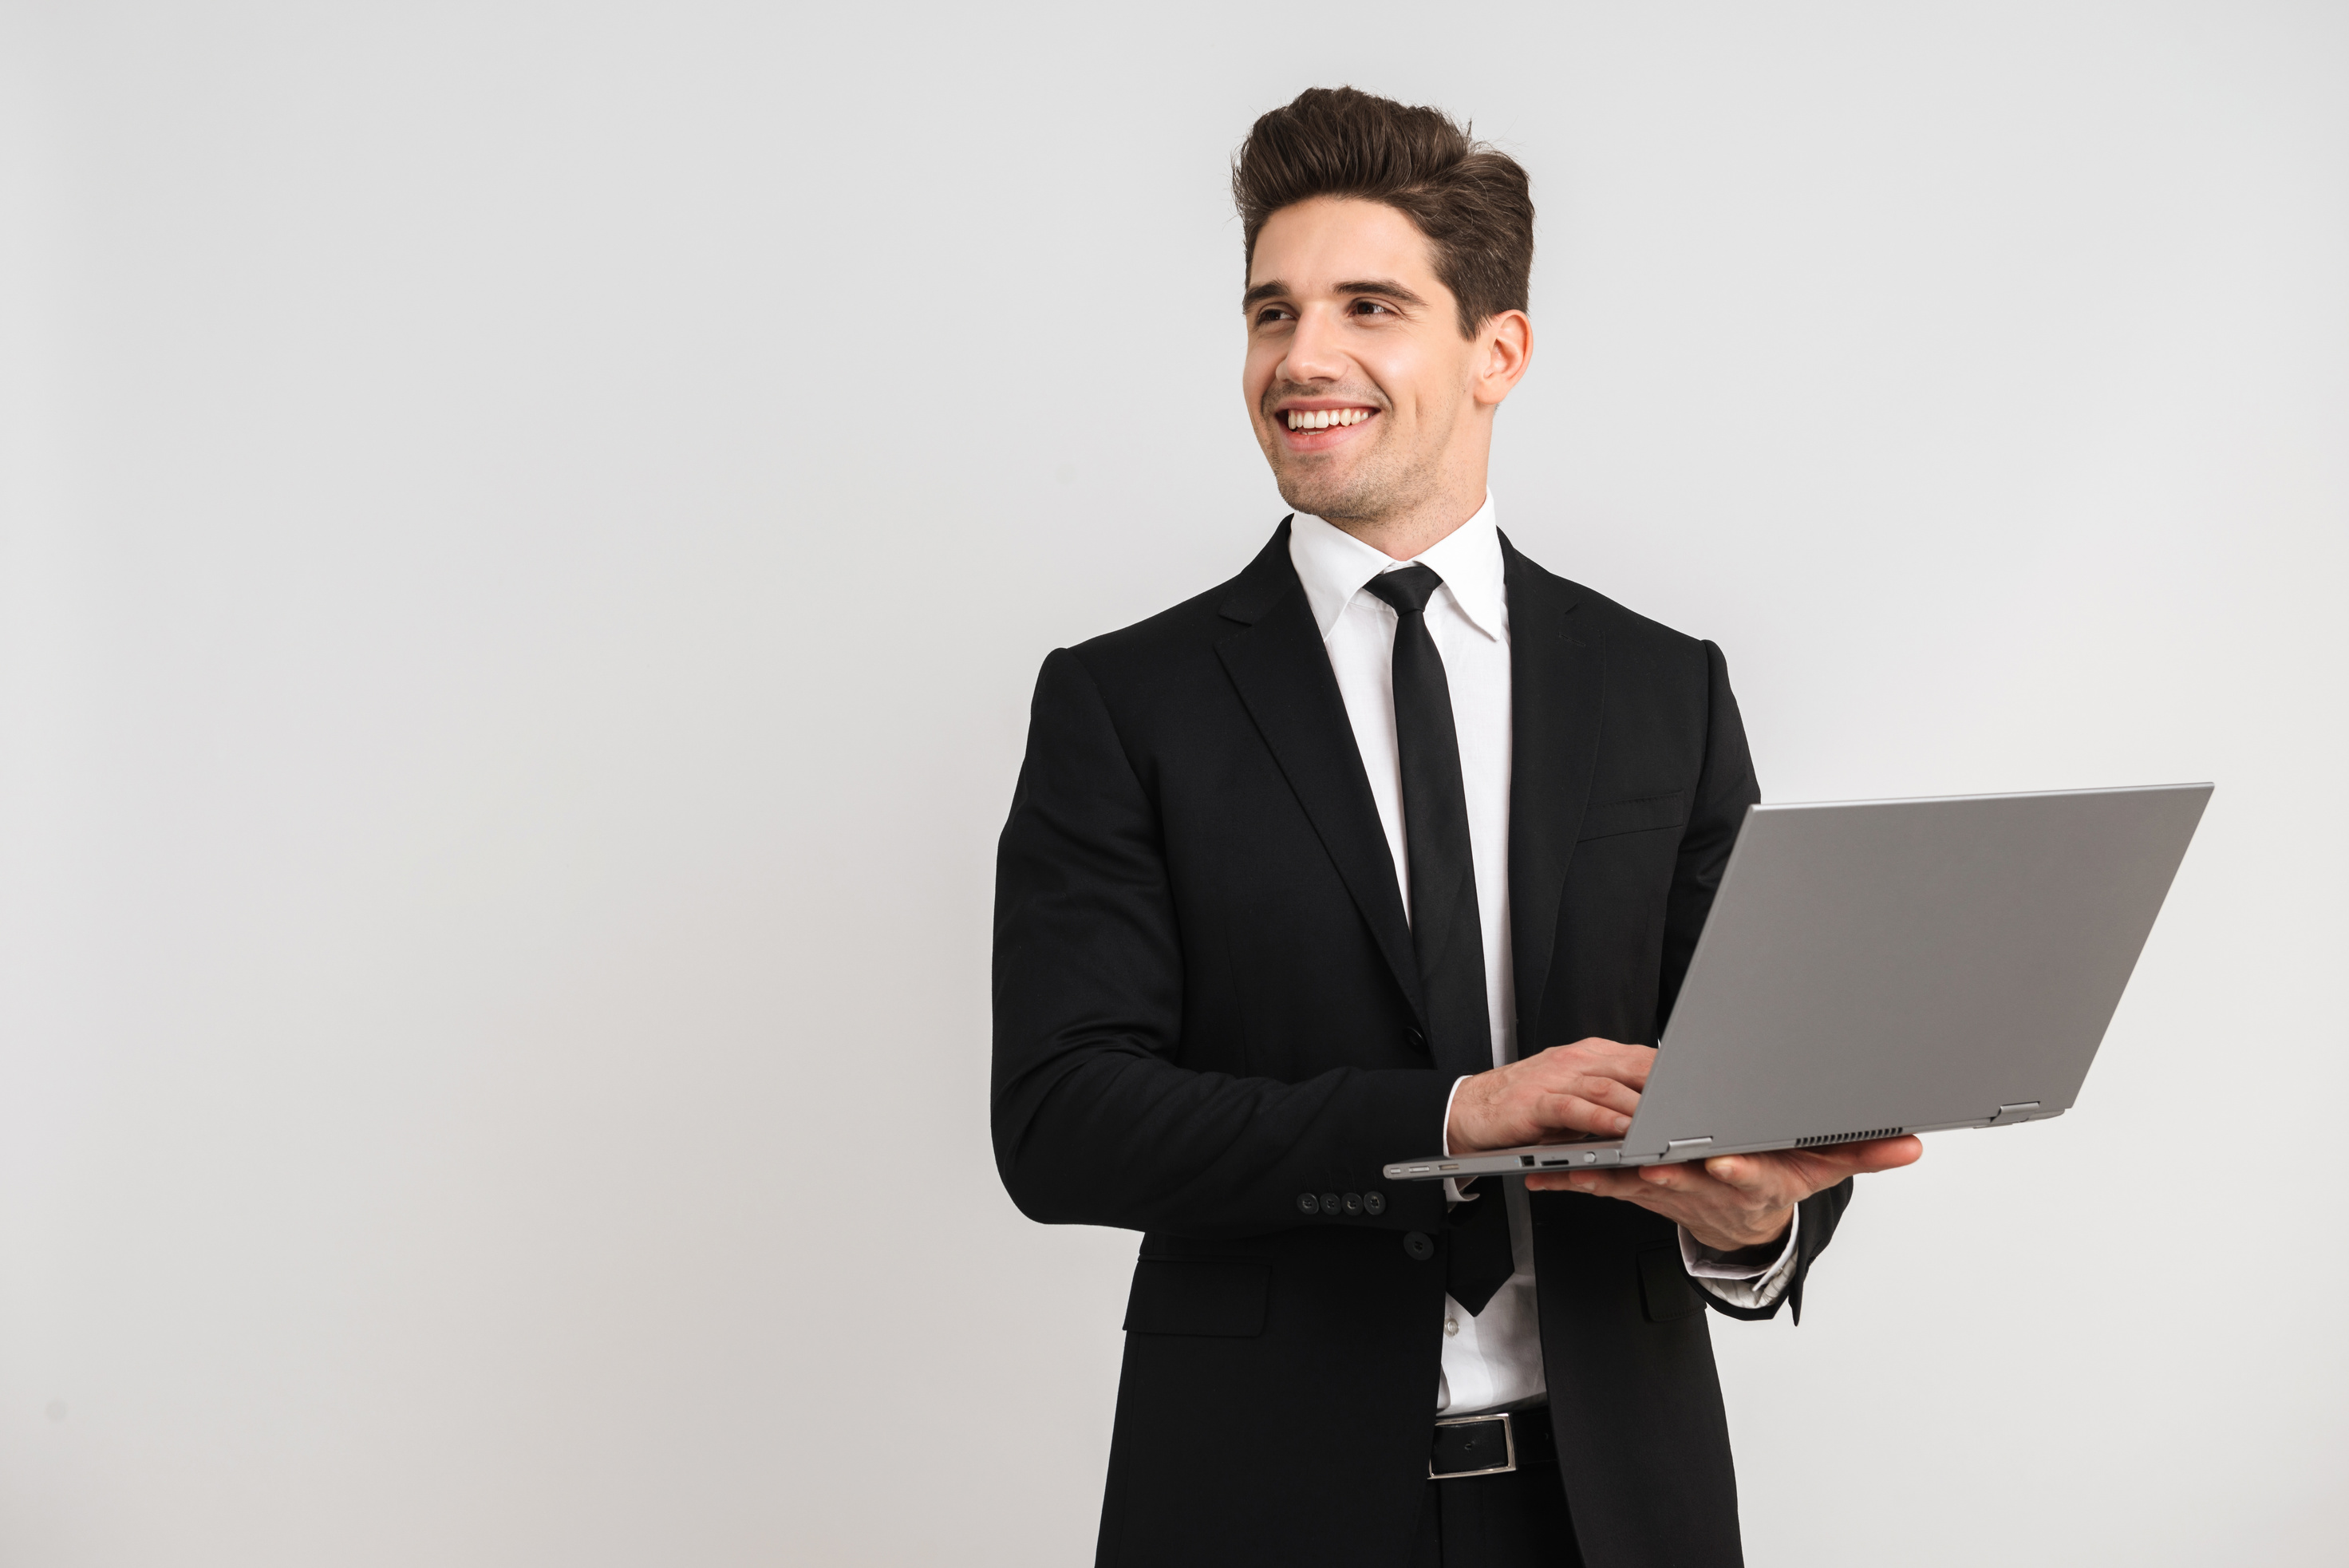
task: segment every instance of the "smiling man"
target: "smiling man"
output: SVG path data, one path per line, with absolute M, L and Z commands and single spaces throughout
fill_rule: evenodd
M 1500 533 L 1485 475 L 1495 413 L 1530 365 L 1533 210 L 1523 169 L 1433 109 L 1318 88 L 1257 120 L 1234 170 L 1247 248 L 1245 401 L 1290 515 L 1239 576 L 1156 618 L 1047 659 L 998 871 L 993 1127 L 1005 1185 L 1031 1218 L 1142 1231 L 1098 1551 L 1102 1564 L 1690 1567 L 1740 1562 L 1735 1483 L 1704 1310 L 1751 1319 L 1794 1308 L 1862 1172 L 1913 1161 L 1917 1139 L 1454 1187 L 1383 1182 L 1381 1166 L 1437 1146 L 1459 1152 L 1626 1128 L 1745 808 L 1759 796 L 1721 652 L 1536 566 Z

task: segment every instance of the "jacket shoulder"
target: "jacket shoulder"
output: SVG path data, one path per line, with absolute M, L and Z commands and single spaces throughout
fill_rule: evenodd
M 1251 625 L 1288 591 L 1302 592 L 1288 556 L 1288 521 L 1285 519 L 1246 569 L 1213 587 L 1137 623 L 1081 641 L 1068 651 L 1097 683 L 1118 687 L 1147 686 L 1168 678 L 1190 679 L 1202 659 L 1213 660 L 1215 644 Z
M 1222 612 L 1243 580 L 1236 576 L 1136 623 L 1080 641 L 1070 650 L 1091 669 L 1104 670 L 1140 666 L 1211 648 L 1216 640 L 1240 628 Z
M 1641 614 L 1585 585 L 1557 576 L 1513 550 L 1511 566 L 1583 625 L 1594 628 L 1604 639 L 1611 658 L 1619 655 L 1650 661 L 1668 670 L 1692 666 L 1702 671 L 1707 661 L 1707 642 Z

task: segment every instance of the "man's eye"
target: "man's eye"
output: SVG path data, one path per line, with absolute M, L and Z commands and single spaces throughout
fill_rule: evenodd
M 1392 314 L 1392 308 L 1378 300 L 1363 299 L 1353 302 L 1353 309 L 1357 314 Z
M 1281 307 L 1267 307 L 1259 312 L 1256 318 L 1258 325 L 1266 325 L 1291 318 L 1291 313 Z

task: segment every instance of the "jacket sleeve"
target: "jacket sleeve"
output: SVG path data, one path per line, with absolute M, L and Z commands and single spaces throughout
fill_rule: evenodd
M 1785 1289 L 1765 1305 L 1752 1307 L 1739 1305 L 1709 1290 L 1700 1291 L 1706 1303 L 1725 1315 L 1749 1321 L 1770 1319 L 1783 1307 L 1790 1307 L 1795 1323 L 1800 1322 L 1803 1294 L 1811 1264 L 1828 1243 L 1854 1192 L 1854 1179 L 1847 1177 L 1840 1182 L 1810 1197 L 1799 1205 L 1800 1216 L 1795 1241 L 1796 1256 L 1791 1278 Z
M 1380 1193 L 1380 1213 L 1313 1220 L 1396 1230 L 1434 1230 L 1444 1216 L 1440 1184 L 1385 1182 L 1381 1165 L 1437 1146 L 1452 1081 L 1438 1071 L 1338 1069 L 1296 1084 L 1182 1067 L 1185 933 L 1178 926 L 1155 805 L 1126 752 L 1101 691 L 1077 654 L 1062 649 L 1046 659 L 1033 701 L 1028 750 L 999 850 L 993 970 L 992 1136 L 999 1173 L 1014 1202 L 1033 1220 L 1154 1230 L 1206 1238 L 1266 1233 L 1306 1222 L 1298 1199 L 1304 1193 Z
M 1761 798 L 1743 725 L 1720 649 L 1709 641 L 1704 644 L 1709 682 L 1708 727 L 1705 754 L 1689 827 L 1683 837 L 1668 906 L 1659 1023 L 1669 1018 L 1747 809 Z M 1764 1307 L 1740 1307 L 1709 1290 L 1700 1292 L 1708 1305 L 1726 1315 L 1747 1320 L 1767 1319 L 1787 1305 L 1798 1323 L 1803 1293 L 1811 1264 L 1827 1244 L 1854 1191 L 1849 1178 L 1802 1202 L 1795 1268 L 1788 1286 Z
M 1744 732 L 1720 649 L 1709 641 L 1703 644 L 1709 683 L 1705 747 L 1688 825 L 1682 837 L 1667 902 L 1658 1016 L 1660 1033 L 1669 1019 L 1748 807 L 1761 798 Z

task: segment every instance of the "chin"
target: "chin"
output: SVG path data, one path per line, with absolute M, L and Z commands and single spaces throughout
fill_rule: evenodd
M 1363 484 L 1356 476 L 1285 473 L 1277 475 L 1278 487 L 1285 504 L 1295 511 L 1323 518 L 1360 516 L 1374 514 L 1374 486 Z

